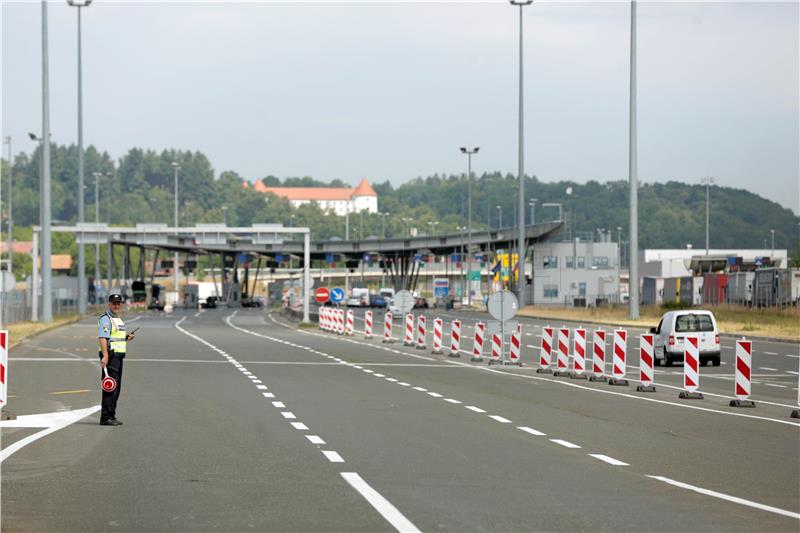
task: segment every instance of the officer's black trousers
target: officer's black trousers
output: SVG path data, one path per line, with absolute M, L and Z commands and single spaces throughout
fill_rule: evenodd
M 109 360 L 106 368 L 110 377 L 114 378 L 117 382 L 117 386 L 115 390 L 111 392 L 102 391 L 101 414 L 101 421 L 111 420 L 116 418 L 116 409 L 117 401 L 120 395 L 122 382 L 123 362 L 123 358 L 112 352 L 109 355 Z M 101 381 L 105 376 L 101 367 Z

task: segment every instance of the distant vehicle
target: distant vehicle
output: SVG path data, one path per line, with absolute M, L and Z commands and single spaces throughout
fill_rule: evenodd
M 392 288 L 383 287 L 379 289 L 379 294 L 388 300 L 389 299 L 393 298 L 395 295 L 395 290 L 396 289 Z
M 402 314 L 402 312 L 400 308 L 395 304 L 394 298 L 392 298 L 387 301 L 387 311 L 391 312 L 393 315 L 398 316 Z
M 351 295 L 347 302 L 347 306 L 369 306 L 370 302 L 370 298 L 369 289 L 365 288 L 353 288 L 351 291 Z
M 161 297 L 163 290 L 163 286 L 154 283 L 151 287 L 151 298 L 146 309 L 151 310 L 155 310 L 164 311 L 164 303 Z
M 243 298 L 241 302 L 242 307 L 249 308 L 263 308 L 264 304 L 263 298 L 257 297 L 251 298 Z
M 132 302 L 137 303 L 146 301 L 147 294 L 145 282 L 137 280 L 132 282 L 131 286 L 132 292 Z
M 217 302 L 218 298 L 214 296 L 209 296 L 209 297 L 205 299 L 205 301 L 201 303 L 201 308 L 206 309 L 215 309 L 217 306 Z
M 379 308 L 385 307 L 387 304 L 386 298 L 379 294 L 370 295 L 369 303 L 370 307 Z
M 164 309 L 164 303 L 157 298 L 151 298 L 151 299 L 147 307 L 148 310 L 154 310 L 163 311 Z
M 699 340 L 700 364 L 704 365 L 710 362 L 715 366 L 719 366 L 721 349 L 719 332 L 715 317 L 711 311 L 697 310 L 684 310 L 680 311 L 671 311 L 664 314 L 658 326 L 649 330 L 655 335 L 654 349 L 655 365 L 671 366 L 673 362 L 683 361 L 685 346 L 685 338 L 690 335 L 696 335 Z
M 352 296 L 346 300 L 346 305 L 349 307 L 357 307 L 361 306 L 361 299 L 357 297 Z
M 414 308 L 428 308 L 429 306 L 427 299 L 423 297 L 416 297 L 415 299 Z

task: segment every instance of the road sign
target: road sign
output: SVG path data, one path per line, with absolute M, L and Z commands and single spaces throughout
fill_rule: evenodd
M 481 272 L 477 270 L 473 270 L 469 272 L 469 280 L 472 281 L 480 281 L 481 279 Z
M 330 297 L 330 291 L 325 287 L 320 287 L 315 290 L 314 297 L 317 302 L 323 304 L 329 301 Z
M 403 314 L 407 313 L 413 309 L 414 305 L 414 298 L 411 292 L 406 290 L 401 290 L 396 293 L 393 299 L 394 305 L 401 311 L 399 312 Z
M 517 298 L 512 291 L 504 290 L 495 293 L 491 295 L 488 301 L 488 310 L 492 317 L 502 322 L 513 318 L 517 313 L 519 306 Z
M 330 301 L 337 303 L 343 301 L 345 297 L 345 293 L 344 289 L 336 287 L 330 290 Z

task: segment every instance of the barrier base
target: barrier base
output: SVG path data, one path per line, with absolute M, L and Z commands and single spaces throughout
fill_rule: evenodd
M 586 374 L 582 372 L 573 371 L 571 372 L 570 373 L 570 378 L 582 380 L 583 379 L 587 379 L 587 375 Z
M 608 377 L 603 375 L 592 375 L 588 377 L 589 381 L 592 381 L 606 382 L 608 381 Z
M 800 418 L 800 410 L 796 409 L 791 412 L 791 418 Z
M 489 365 L 496 364 L 503 364 L 503 362 L 499 360 L 490 359 L 487 364 Z
M 636 389 L 637 392 L 656 392 L 656 387 L 653 385 L 638 385 Z
M 480 362 L 482 361 L 482 357 L 478 357 L 474 356 L 472 357 L 471 358 L 471 362 Z
M 423 350 L 426 349 L 426 345 L 422 344 L 419 344 L 414 347 L 419 350 Z
M 521 367 L 524 365 L 520 362 L 507 361 L 503 363 L 504 365 L 517 366 Z
M 447 355 L 450 357 L 455 357 L 453 358 L 460 357 L 460 353 L 458 352 L 451 352 Z
M 701 400 L 704 399 L 704 395 L 701 393 L 697 392 L 681 391 L 678 396 L 681 399 L 697 399 Z
M 729 405 L 732 407 L 736 407 L 753 408 L 757 405 L 751 400 L 745 400 L 735 399 L 730 401 Z
M 404 346 L 413 346 L 413 342 L 409 342 L 405 341 L 403 343 Z
M 613 378 L 613 377 L 608 380 L 608 384 L 612 386 L 629 386 L 629 384 L 628 380 L 621 378 Z
M 17 416 L 11 413 L 7 412 L 0 412 L 0 420 L 16 420 Z
M 364 338 L 367 339 L 371 339 L 372 337 L 372 335 L 366 335 L 365 333 Z
M 536 373 L 541 374 L 551 374 L 553 373 L 552 369 L 548 368 L 538 368 L 536 371 Z
M 553 374 L 554 376 L 559 377 L 566 377 L 570 376 L 570 372 L 567 370 L 556 370 Z
M 394 343 L 395 341 L 395 339 L 388 339 L 384 338 L 382 341 L 382 343 Z
M 440 349 L 434 349 L 430 352 L 433 354 L 441 354 L 444 352 Z

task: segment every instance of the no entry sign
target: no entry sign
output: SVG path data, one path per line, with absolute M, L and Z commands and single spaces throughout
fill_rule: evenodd
M 323 304 L 328 302 L 330 298 L 330 291 L 325 287 L 320 287 L 315 290 L 314 297 L 317 302 Z

